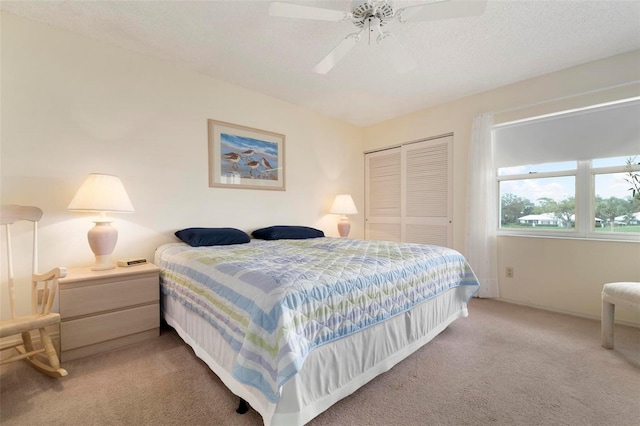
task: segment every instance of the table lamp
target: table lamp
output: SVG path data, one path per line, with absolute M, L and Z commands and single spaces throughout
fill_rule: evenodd
M 357 214 L 357 210 L 353 200 L 351 196 L 347 194 L 341 194 L 336 196 L 330 211 L 331 214 L 341 214 L 342 218 L 338 224 L 338 232 L 341 237 L 347 237 L 350 231 L 351 226 L 348 219 L 346 215 L 353 214 Z
M 78 190 L 68 206 L 68 210 L 94 212 L 99 212 L 101 216 L 94 221 L 95 226 L 88 231 L 88 242 L 95 256 L 95 263 L 91 269 L 96 271 L 116 268 L 111 259 L 111 255 L 116 245 L 118 234 L 117 230 L 111 226 L 112 219 L 106 217 L 107 212 L 117 213 L 134 212 L 132 204 L 120 179 L 115 176 L 103 174 L 89 174 Z

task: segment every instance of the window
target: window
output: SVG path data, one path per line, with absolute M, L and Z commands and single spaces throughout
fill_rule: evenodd
M 559 164 L 546 164 L 539 167 L 532 166 L 522 167 L 525 171 L 529 169 L 533 170 L 538 169 L 547 171 L 529 171 L 525 173 L 504 174 L 504 170 L 499 170 L 499 186 L 501 219 L 500 224 L 501 229 L 515 229 L 526 230 L 531 229 L 553 231 L 566 231 L 574 229 L 575 213 L 575 195 L 577 166 L 574 161 L 574 167 L 569 170 L 560 170 Z
M 640 233 L 640 197 L 634 197 L 632 193 L 635 188 L 633 175 L 640 176 L 640 157 L 615 157 L 617 158 L 599 159 L 593 161 L 594 200 L 594 232 L 630 233 Z
M 500 233 L 640 240 L 640 187 L 634 189 L 634 184 L 640 185 L 640 97 L 629 100 L 494 126 L 495 159 L 499 191 Z

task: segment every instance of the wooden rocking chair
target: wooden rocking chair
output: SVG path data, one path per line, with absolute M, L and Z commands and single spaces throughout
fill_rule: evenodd
M 41 218 L 43 214 L 42 210 L 36 207 L 29 207 L 12 205 L 0 207 L 0 222 L 6 229 L 8 283 L 9 297 L 10 319 L 0 321 L 0 337 L 7 342 L 0 347 L 0 351 L 14 347 L 19 354 L 3 359 L 0 364 L 4 364 L 15 361 L 24 360 L 43 373 L 52 377 L 62 377 L 68 374 L 66 370 L 61 368 L 59 359 L 46 327 L 60 323 L 60 314 L 50 312 L 57 292 L 59 278 L 63 278 L 66 274 L 66 268 L 56 268 L 44 274 L 37 274 L 37 223 Z M 15 302 L 14 279 L 10 229 L 12 224 L 21 220 L 33 222 L 33 269 L 31 291 L 31 315 L 15 317 Z M 39 331 L 40 346 L 36 348 L 31 335 L 31 331 Z M 22 338 L 5 339 L 19 334 Z

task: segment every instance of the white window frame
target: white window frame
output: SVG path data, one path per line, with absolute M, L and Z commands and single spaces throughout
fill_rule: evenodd
M 573 228 L 569 230 L 541 230 L 532 228 L 527 230 L 519 229 L 502 228 L 500 225 L 502 212 L 501 207 L 502 199 L 500 191 L 500 183 L 504 181 L 521 181 L 523 180 L 575 176 L 575 186 L 574 191 L 576 203 L 576 219 L 578 216 L 578 178 L 579 164 L 576 169 L 553 172 L 542 172 L 497 176 L 497 183 L 496 194 L 498 194 L 497 204 L 497 210 L 500 216 L 498 219 L 498 235 L 540 236 L 549 236 L 569 238 L 578 238 L 578 224 Z
M 640 172 L 640 164 L 630 165 L 603 167 L 591 167 L 591 162 L 589 162 L 590 168 L 590 173 L 589 177 L 590 181 L 590 208 L 589 212 L 591 217 L 595 217 L 595 179 L 596 175 L 606 174 L 634 172 Z M 586 237 L 591 239 L 614 240 L 619 240 L 640 241 L 640 233 L 628 233 L 605 231 L 594 232 L 590 227 Z M 636 159 L 640 158 L 640 154 L 635 156 Z
M 498 218 L 498 235 L 510 235 L 540 237 L 573 238 L 618 241 L 640 241 L 640 233 L 629 233 L 600 231 L 595 232 L 592 225 L 592 220 L 595 216 L 595 176 L 600 174 L 625 173 L 629 171 L 628 166 L 599 167 L 595 168 L 592 165 L 592 160 L 579 160 L 576 169 L 559 171 L 497 176 L 496 186 L 497 202 L 497 211 L 502 215 L 501 208 L 500 183 L 506 181 L 547 178 L 570 176 L 575 176 L 575 226 L 570 230 L 563 230 L 509 229 L 500 227 L 501 217 Z M 630 171 L 640 172 L 640 165 L 632 165 Z

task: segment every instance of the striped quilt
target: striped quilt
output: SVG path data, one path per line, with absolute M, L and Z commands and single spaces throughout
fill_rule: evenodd
M 364 329 L 410 309 L 415 305 L 453 287 L 463 286 L 469 299 L 479 290 L 479 283 L 462 255 L 454 250 L 436 246 L 352 239 L 317 238 L 305 240 L 253 241 L 247 244 L 206 247 L 191 247 L 183 243 L 165 244 L 157 249 L 155 263 L 161 267 L 161 286 L 163 293 L 175 298 L 208 321 L 237 354 L 232 374 L 239 382 L 256 387 L 272 402 L 278 402 L 280 387 L 301 369 L 307 354 L 316 347 Z

